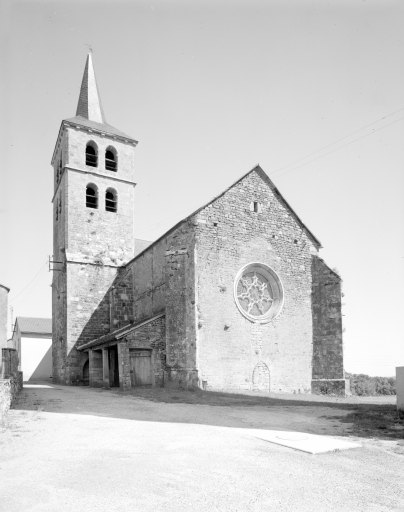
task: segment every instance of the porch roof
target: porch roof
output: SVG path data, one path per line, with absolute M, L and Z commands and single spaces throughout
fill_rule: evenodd
M 116 340 L 118 341 L 120 339 L 131 332 L 161 317 L 165 316 L 165 312 L 163 312 L 147 319 L 140 321 L 136 323 L 127 325 L 88 342 L 78 347 L 77 346 L 77 350 L 82 351 L 105 345 L 110 342 Z

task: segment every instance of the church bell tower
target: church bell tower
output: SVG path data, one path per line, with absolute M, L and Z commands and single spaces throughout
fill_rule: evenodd
M 52 159 L 54 174 L 53 215 L 53 252 L 54 268 L 52 288 L 53 348 L 53 375 L 56 382 L 74 384 L 82 382 L 86 355 L 76 351 L 77 347 L 109 332 L 109 292 L 119 268 L 134 257 L 134 222 L 133 218 L 134 196 L 134 153 L 137 141 L 108 124 L 105 119 L 90 53 L 87 58 L 77 107 L 76 116 L 62 121 Z

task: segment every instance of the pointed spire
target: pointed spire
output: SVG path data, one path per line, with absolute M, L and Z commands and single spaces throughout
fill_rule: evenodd
M 92 121 L 100 123 L 104 123 L 106 122 L 100 98 L 94 71 L 92 59 L 92 52 L 90 51 L 87 57 L 84 73 L 81 86 L 79 99 L 77 107 L 76 116 L 80 116 Z

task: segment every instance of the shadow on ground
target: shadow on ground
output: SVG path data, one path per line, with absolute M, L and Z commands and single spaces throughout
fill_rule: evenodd
M 326 416 L 327 419 L 340 421 L 342 423 L 347 423 L 351 425 L 351 434 L 356 436 L 370 438 L 376 438 L 388 440 L 400 440 L 404 447 L 404 419 L 399 417 L 395 406 L 389 405 L 384 406 L 376 405 L 372 405 L 367 407 L 363 407 L 352 412 L 343 417 L 339 416 Z
M 308 400 L 306 396 L 296 399 L 290 398 L 286 399 L 262 396 L 197 391 L 191 392 L 164 390 L 157 394 L 151 389 L 145 388 L 130 393 L 135 396 L 158 402 L 196 404 L 203 405 L 229 407 L 262 407 L 269 410 L 280 407 L 287 411 L 293 408 L 303 415 L 311 411 L 323 408 L 343 410 L 343 414 L 329 414 L 321 415 L 320 418 L 335 422 L 340 422 L 348 426 L 347 434 L 361 437 L 404 440 L 404 417 L 399 417 L 395 405 L 390 403 L 347 403 L 344 398 L 328 397 L 322 401 L 320 396 L 313 400 Z M 372 402 L 371 396 L 368 401 Z
M 102 389 L 52 385 L 48 387 L 33 387 L 24 389 L 12 409 L 19 410 L 38 410 L 47 412 L 91 415 L 145 421 L 152 421 L 176 423 L 190 423 L 241 428 L 280 429 L 326 435 L 355 436 L 385 440 L 398 440 L 404 447 L 404 419 L 398 417 L 395 405 L 386 401 L 369 398 L 365 403 L 359 400 L 326 397 L 290 396 L 286 399 L 272 396 L 196 391 L 185 391 L 163 388 L 140 388 L 124 393 L 117 389 Z

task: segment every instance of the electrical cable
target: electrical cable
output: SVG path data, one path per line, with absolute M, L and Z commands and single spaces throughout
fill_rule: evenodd
M 398 109 L 375 120 L 357 129 L 356 129 L 344 136 L 339 138 L 338 139 L 319 148 L 298 159 L 291 162 L 287 165 L 278 169 L 278 170 L 282 170 L 294 165 L 296 163 L 298 163 L 313 155 L 323 151 L 329 147 L 334 145 L 341 141 L 346 139 L 359 132 L 371 126 L 400 112 L 404 110 L 404 106 L 403 108 Z
M 377 128 L 375 128 L 368 133 L 366 133 L 350 141 L 331 150 L 317 156 L 307 161 L 308 162 L 304 161 L 309 157 L 307 156 L 299 160 L 303 163 L 298 163 L 295 165 L 288 165 L 274 171 L 271 175 L 279 177 L 283 175 L 298 168 L 303 167 L 309 164 L 334 152 L 338 151 L 351 144 L 363 138 L 367 137 L 400 121 L 404 119 L 404 117 L 402 117 L 389 123 Z M 329 147 L 335 144 L 333 143 L 324 147 Z M 310 154 L 314 154 L 319 152 L 321 153 L 320 149 L 319 151 Z M 285 172 L 279 172 L 283 170 Z
M 27 285 L 22 288 L 15 296 L 16 297 L 10 297 L 10 302 L 15 302 L 17 298 L 19 298 L 23 293 L 37 278 L 40 274 L 44 268 L 48 263 L 48 259 L 45 259 L 47 260 L 43 263 L 41 265 L 39 269 L 32 279 L 27 283 Z

